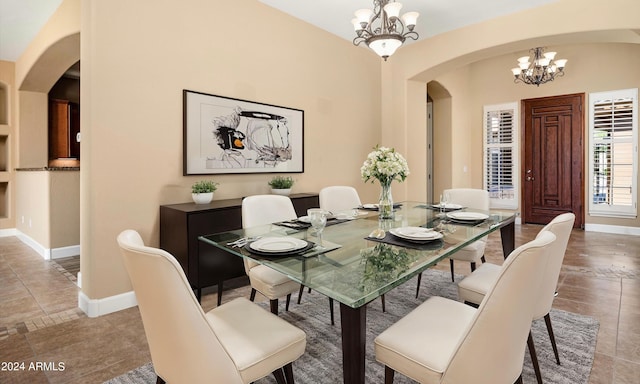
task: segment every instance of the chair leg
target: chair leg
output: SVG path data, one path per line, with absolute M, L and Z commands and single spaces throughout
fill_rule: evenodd
M 329 298 L 330 314 L 331 321 L 331 325 L 335 325 L 334 318 L 334 302 L 332 298 Z
M 381 295 L 382 309 L 383 313 L 386 312 L 386 308 L 385 295 L 383 295 L 385 294 Z
M 255 300 L 256 292 L 257 292 L 256 289 L 252 288 L 251 290 L 250 297 L 250 301 L 254 302 L 253 301 Z
M 557 347 L 553 331 L 551 322 L 550 315 L 548 312 L 544 317 L 549 336 L 551 341 L 553 350 L 555 355 L 557 364 L 559 365 L 561 364 Z
M 290 303 L 291 298 L 291 294 L 289 294 L 286 296 L 286 300 L 285 311 L 288 311 Z
M 278 315 L 278 299 L 272 299 L 274 300 L 270 300 L 270 309 L 273 314 Z
M 217 306 L 220 306 L 221 304 L 222 297 L 223 291 L 223 280 L 219 280 L 217 286 Z
M 451 276 L 452 282 L 455 282 L 454 275 L 454 261 L 453 259 L 449 259 L 450 261 Z
M 292 365 L 292 363 L 289 363 L 283 367 L 287 384 L 295 384 L 294 381 Z
M 486 261 L 484 254 L 481 256 L 481 259 L 482 263 L 485 263 Z
M 272 372 L 278 384 L 287 384 L 286 381 L 282 368 L 278 368 L 278 369 Z
M 157 376 L 156 384 L 166 384 L 166 382 L 159 376 Z
M 385 384 L 392 384 L 394 380 L 394 377 L 395 371 L 389 367 L 385 365 Z
M 301 302 L 302 294 L 303 296 L 304 286 L 302 285 L 300 285 L 299 293 L 297 303 L 298 304 L 302 303 Z
M 471 272 L 475 271 L 476 267 L 476 262 L 471 262 L 470 264 Z
M 527 343 L 529 350 L 530 355 L 533 365 L 536 376 L 537 382 L 538 384 L 542 384 L 542 381 L 541 374 L 538 362 L 534 344 L 532 334 L 530 330 L 527 342 Z
M 421 284 L 422 271 L 421 273 L 419 273 L 417 281 L 416 294 L 416 296 L 414 297 L 418 298 L 420 286 Z

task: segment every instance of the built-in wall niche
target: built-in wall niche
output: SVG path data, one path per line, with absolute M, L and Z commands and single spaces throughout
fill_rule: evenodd
M 8 136 L 6 135 L 0 135 L 0 172 L 4 172 L 8 171 Z
M 0 82 L 0 125 L 8 125 L 9 119 L 9 97 L 8 88 L 6 84 Z
M 7 182 L 0 182 L 0 218 L 8 218 L 9 213 L 8 204 L 9 198 L 8 193 L 9 189 L 8 187 L 9 183 Z

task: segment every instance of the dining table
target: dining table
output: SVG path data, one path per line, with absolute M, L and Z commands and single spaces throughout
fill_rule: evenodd
M 468 245 L 498 230 L 500 234 L 504 257 L 508 256 L 515 247 L 515 219 L 518 213 L 511 211 L 480 211 L 454 205 L 446 206 L 414 201 L 404 201 L 394 205 L 393 219 L 379 220 L 376 206 L 364 206 L 342 213 L 331 213 L 321 236 L 321 243 L 305 218 L 260 226 L 199 236 L 199 240 L 238 256 L 267 266 L 312 289 L 340 303 L 343 379 L 345 384 L 365 383 L 366 323 L 367 304 L 380 297 Z

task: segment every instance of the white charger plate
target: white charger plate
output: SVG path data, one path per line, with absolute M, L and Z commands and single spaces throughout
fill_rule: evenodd
M 460 221 L 472 221 L 472 222 L 485 220 L 489 218 L 489 215 L 483 213 L 477 212 L 451 212 L 447 213 L 447 217 L 453 220 Z
M 431 241 L 439 239 L 443 237 L 442 233 L 433 230 L 429 228 L 419 227 L 401 227 L 399 228 L 393 228 L 388 231 L 393 235 L 407 240 L 416 241 Z
M 271 253 L 279 253 L 293 251 L 304 248 L 309 244 L 306 241 L 299 239 L 287 237 L 267 237 L 255 241 L 249 244 L 250 248 L 257 251 Z

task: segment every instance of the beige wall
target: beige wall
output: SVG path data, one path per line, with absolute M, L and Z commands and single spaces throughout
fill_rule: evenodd
M 78 246 L 80 242 L 80 171 L 52 171 L 48 173 L 50 189 L 50 225 L 51 241 L 50 248 L 54 249 L 72 246 Z
M 584 119 L 585 127 L 585 149 L 588 149 L 588 113 L 589 93 L 630 88 L 640 88 L 640 44 L 615 44 L 596 43 L 570 45 L 552 46 L 548 48 L 558 52 L 558 56 L 569 59 L 565 76 L 538 87 L 521 84 L 514 84 L 509 69 L 516 61 L 517 57 L 525 55 L 526 51 L 514 53 L 476 62 L 444 76 L 439 77 L 438 81 L 450 91 L 454 100 L 452 129 L 454 143 L 464 142 L 465 156 L 456 151 L 454 158 L 466 159 L 471 177 L 467 177 L 461 170 L 461 164 L 454 165 L 451 170 L 454 176 L 453 186 L 482 186 L 482 107 L 488 105 L 515 102 L 525 99 L 556 95 L 585 93 Z M 585 215 L 585 223 L 629 226 L 640 226 L 640 219 L 612 219 Z M 585 196 L 588 196 L 588 152 L 585 152 Z M 455 121 L 455 117 L 462 117 L 463 121 Z M 456 103 L 455 99 L 462 99 L 461 103 Z
M 49 172 L 45 171 L 21 171 L 16 173 L 16 208 L 19 213 L 16 226 L 17 230 L 26 235 L 45 249 L 51 249 L 51 236 L 50 227 L 51 223 L 50 206 L 50 191 Z
M 292 175 L 297 181 L 294 192 L 315 191 L 329 184 L 356 185 L 366 201 L 376 198 L 378 187 L 361 183 L 359 169 L 366 155 L 380 140 L 380 60 L 370 52 L 252 0 L 242 0 L 230 2 L 212 1 L 169 2 L 116 0 L 118 1 L 83 1 L 81 48 L 82 77 L 81 90 L 82 109 L 81 222 L 81 263 L 84 293 L 93 300 L 129 291 L 130 287 L 115 240 L 118 233 L 127 228 L 137 229 L 149 244 L 158 246 L 159 226 L 158 220 L 159 204 L 190 202 L 190 185 L 201 178 L 212 178 L 221 184 L 214 198 L 221 199 L 268 192 L 269 174 L 183 177 L 182 172 L 182 90 L 186 89 L 301 109 L 305 111 L 305 173 Z M 229 15 L 241 15 L 246 29 Z
M 474 25 L 417 42 L 398 51 L 383 69 L 382 93 L 391 93 L 386 98 L 394 102 L 382 105 L 383 116 L 393 116 L 389 120 L 405 126 L 406 137 L 395 135 L 393 145 L 402 152 L 407 150 L 407 138 L 417 136 L 425 129 L 423 125 L 412 122 L 411 116 L 424 114 L 426 108 L 408 100 L 419 100 L 425 96 L 419 89 L 408 85 L 420 81 L 425 83 L 436 79 L 451 95 L 450 131 L 452 139 L 450 148 L 434 148 L 441 152 L 452 151 L 451 166 L 447 174 L 436 175 L 435 196 L 442 188 L 467 186 L 482 187 L 482 161 L 481 118 L 483 105 L 552 95 L 634 87 L 638 86 L 637 48 L 640 43 L 640 3 L 626 0 L 613 0 L 605 4 L 597 1 L 561 0 L 546 6 Z M 566 77 L 538 88 L 514 83 L 510 71 L 518 57 L 527 54 L 529 49 L 536 46 L 546 46 L 558 51 L 558 56 L 569 59 Z M 616 220 L 587 217 L 586 223 L 604 223 L 614 225 L 640 226 L 639 220 Z M 383 137 L 391 131 L 397 132 L 396 125 L 383 124 Z M 422 153 L 420 161 L 426 162 L 426 153 Z M 540 19 L 545 19 L 544 28 L 540 28 Z M 434 125 L 434 135 L 442 129 Z M 580 17 L 575 17 L 576 9 L 580 9 Z M 437 154 L 434 166 L 438 173 Z M 411 196 L 411 190 L 407 190 L 407 196 Z

